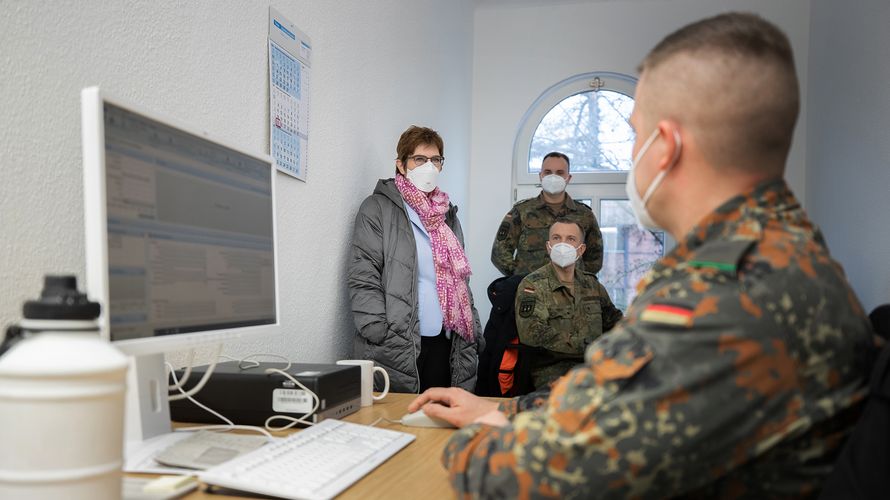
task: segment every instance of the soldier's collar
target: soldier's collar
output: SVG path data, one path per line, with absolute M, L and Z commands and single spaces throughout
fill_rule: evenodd
M 762 231 L 761 221 L 767 215 L 798 209 L 800 205 L 782 178 L 765 181 L 746 192 L 729 199 L 711 213 L 704 217 L 687 235 L 679 247 L 684 247 L 691 251 L 710 241 L 717 239 L 759 239 Z
M 549 285 L 549 290 L 553 292 L 559 289 L 567 286 L 563 283 L 561 281 L 556 273 L 555 266 L 552 262 L 548 262 L 547 266 L 549 271 L 548 273 Z M 573 271 L 574 277 L 573 277 L 575 285 L 579 282 L 579 277 L 581 273 L 576 265 Z
M 574 211 L 576 210 L 576 203 L 571 197 L 568 193 L 565 193 L 565 197 L 562 204 L 569 210 Z M 547 202 L 544 200 L 543 191 L 537 195 L 538 207 L 541 208 L 548 206 Z
M 682 266 L 688 266 L 692 268 L 709 268 L 723 273 L 736 274 L 739 261 L 762 236 L 764 224 L 785 212 L 798 209 L 800 205 L 783 179 L 772 179 L 762 183 L 752 189 L 729 200 L 699 222 L 671 252 L 656 263 L 638 284 L 637 290 L 640 294 L 667 269 L 675 269 Z
M 568 193 L 565 194 L 564 204 L 568 209 L 573 211 L 576 210 L 576 203 Z

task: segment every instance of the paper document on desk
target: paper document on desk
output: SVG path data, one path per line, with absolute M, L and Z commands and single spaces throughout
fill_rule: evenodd
M 124 455 L 124 472 L 141 472 L 153 474 L 194 474 L 195 470 L 203 467 L 184 468 L 172 466 L 172 462 L 165 465 L 157 462 L 157 457 L 176 444 L 189 437 L 193 436 L 195 432 L 184 432 L 180 431 L 163 434 L 141 442 L 127 443 Z M 255 436 L 239 435 L 231 434 L 240 438 L 254 438 Z M 246 448 L 252 450 L 260 445 L 259 444 Z M 282 438 L 272 438 L 274 442 Z
M 154 460 L 162 465 L 202 470 L 221 464 L 238 456 L 261 447 L 274 440 L 263 435 L 249 435 L 206 431 L 202 430 L 190 434 L 188 438 L 177 442 L 155 455 Z
M 172 432 L 157 436 L 141 442 L 128 442 L 125 446 L 125 453 L 124 472 L 131 472 L 165 474 L 193 474 L 192 470 L 182 468 L 163 466 L 154 461 L 154 457 L 159 453 L 177 442 L 188 437 L 189 433 L 179 432 Z

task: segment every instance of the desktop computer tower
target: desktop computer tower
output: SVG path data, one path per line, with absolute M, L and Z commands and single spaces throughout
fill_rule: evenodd
M 217 364 L 206 385 L 193 398 L 231 420 L 236 424 L 263 426 L 267 419 L 274 415 L 284 415 L 297 418 L 302 416 L 313 407 L 312 397 L 280 373 L 265 373 L 266 368 L 284 369 L 285 363 L 256 362 L 250 361 L 239 362 L 233 361 Z M 317 412 L 306 420 L 316 423 L 328 418 L 340 418 L 360 410 L 361 388 L 361 370 L 359 366 L 294 363 L 285 371 L 318 395 L 320 403 Z M 186 399 L 170 402 L 171 417 L 174 421 L 222 424 L 220 419 Z M 208 366 L 198 366 L 193 368 L 184 390 L 193 387 L 207 371 Z M 180 381 L 184 370 L 176 370 L 177 377 Z M 279 420 L 273 426 L 285 425 L 287 421 Z

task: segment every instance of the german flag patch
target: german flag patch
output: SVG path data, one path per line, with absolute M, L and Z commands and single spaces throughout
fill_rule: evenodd
M 693 310 L 687 307 L 667 304 L 649 304 L 640 315 L 640 320 L 644 322 L 687 327 L 692 326 L 693 314 Z

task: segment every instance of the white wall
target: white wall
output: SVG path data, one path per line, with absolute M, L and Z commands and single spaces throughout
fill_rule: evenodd
M 844 3 L 827 0 L 814 0 L 811 9 L 812 17 L 809 74 L 810 87 L 807 156 L 807 206 L 811 216 L 821 226 L 835 258 L 842 262 L 849 278 L 868 312 L 881 303 L 890 303 L 890 168 L 890 101 L 887 90 L 890 73 L 890 4 L 885 0 L 866 0 Z
M 314 44 L 309 183 L 279 176 L 279 225 L 282 256 L 283 337 L 228 349 L 232 353 L 280 351 L 301 360 L 328 361 L 349 354 L 351 326 L 343 277 L 352 221 L 357 206 L 378 178 L 391 175 L 397 135 L 411 122 L 435 127 L 445 136 L 447 164 L 441 183 L 460 207 L 473 271 L 472 285 L 484 322 L 489 310 L 484 287 L 498 275 L 489 261 L 490 245 L 500 219 L 510 206 L 512 148 L 520 118 L 545 88 L 572 75 L 600 69 L 634 74 L 638 61 L 663 35 L 690 21 L 728 9 L 755 10 L 788 32 L 796 53 L 805 103 L 787 172 L 790 183 L 825 232 L 835 256 L 841 260 L 867 308 L 890 300 L 890 240 L 885 221 L 890 152 L 886 136 L 890 113 L 883 86 L 890 78 L 887 2 L 868 0 L 851 7 L 826 0 L 748 1 L 702 0 L 600 2 L 577 0 L 526 1 L 486 0 L 473 1 L 397 0 L 296 1 L 271 3 L 312 37 Z M 219 1 L 101 2 L 0 0 L 0 170 L 5 175 L 0 187 L 0 328 L 19 319 L 22 301 L 37 296 L 44 272 L 69 272 L 84 276 L 79 89 L 97 83 L 131 101 L 259 151 L 268 149 L 267 2 Z
M 123 98 L 257 151 L 268 151 L 268 95 L 267 30 L 269 2 L 202 0 L 187 1 L 53 1 L 0 0 L 0 170 L 0 219 L 3 231 L 0 247 L 0 327 L 19 319 L 23 300 L 38 296 L 44 273 L 73 273 L 83 278 L 84 268 L 79 90 L 97 83 Z M 299 1 L 272 1 L 272 5 L 313 38 L 311 127 L 308 184 L 282 175 L 278 177 L 279 246 L 281 253 L 282 334 L 279 338 L 226 347 L 228 353 L 275 352 L 303 361 L 325 362 L 350 355 L 353 331 L 344 277 L 354 215 L 361 200 L 371 192 L 377 178 L 392 176 L 397 137 L 410 123 L 436 127 L 445 138 L 448 170 L 441 180 L 457 204 L 466 205 L 469 141 L 473 3 L 469 0 L 443 2 L 434 0 L 377 0 Z
M 710 0 L 599 2 L 588 1 L 516 2 L 486 0 L 478 7 L 475 14 L 475 40 L 473 74 L 473 97 L 469 218 L 469 256 L 473 270 L 472 287 L 481 316 L 487 318 L 490 307 L 485 292 L 487 284 L 500 275 L 490 262 L 490 249 L 499 223 L 511 206 L 511 182 L 512 152 L 519 121 L 536 98 L 551 85 L 574 75 L 594 71 L 612 71 L 636 76 L 636 67 L 648 51 L 666 34 L 692 21 L 728 10 L 741 10 L 757 12 L 786 30 L 795 51 L 803 96 L 805 100 L 809 37 L 809 0 L 776 1 L 765 0 L 714 1 Z M 805 159 L 806 113 L 804 109 L 797 128 L 786 175 L 792 188 L 801 199 L 805 198 L 804 163 Z

